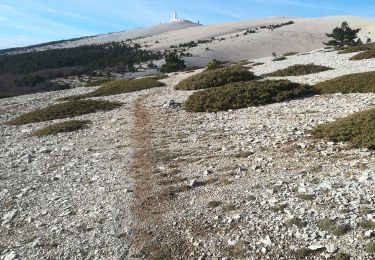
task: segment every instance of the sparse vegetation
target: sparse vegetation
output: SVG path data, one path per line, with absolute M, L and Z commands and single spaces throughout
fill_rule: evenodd
M 73 100 L 77 100 L 92 97 L 106 96 L 115 95 L 134 92 L 146 89 L 161 87 L 165 85 L 164 83 L 158 81 L 156 78 L 151 77 L 149 78 L 145 78 L 130 80 L 116 80 L 110 81 L 106 83 L 101 87 L 90 93 L 80 95 L 72 96 L 60 99 L 58 100 L 60 101 Z
M 349 47 L 342 48 L 342 50 L 337 53 L 342 54 L 350 53 L 366 51 L 371 50 L 375 50 L 375 43 L 371 43 L 369 44 L 365 44 L 353 46 L 347 46 Z
M 281 57 L 276 57 L 271 60 L 273 61 L 282 61 L 288 59 L 284 56 L 279 56 Z
M 344 235 L 349 232 L 351 228 L 350 226 L 346 224 L 340 225 L 336 225 L 335 221 L 328 219 L 322 219 L 317 221 L 317 224 L 319 228 L 328 232 L 335 236 L 340 236 Z
M 371 72 L 359 73 L 346 75 L 332 79 L 316 84 L 315 87 L 319 93 L 323 94 L 328 93 L 341 93 L 345 94 L 352 93 L 375 93 L 375 71 Z
M 298 54 L 298 52 L 286 52 L 288 53 L 284 53 L 283 56 L 288 57 L 289 56 L 293 56 Z
M 68 121 L 54 124 L 41 129 L 33 132 L 31 135 L 41 137 L 39 136 L 55 135 L 59 133 L 67 132 L 71 132 L 86 128 L 90 121 L 86 121 L 72 120 L 73 121 Z
M 313 194 L 299 193 L 297 196 L 299 199 L 304 200 L 310 201 L 315 199 L 315 196 Z
M 288 206 L 288 204 L 286 203 L 279 203 L 281 204 L 277 204 L 271 207 L 270 210 L 277 213 L 279 212 L 283 212 L 285 208 L 286 209 Z
M 304 247 L 302 248 L 297 249 L 296 254 L 296 255 L 298 258 L 299 259 L 303 259 L 307 257 L 311 254 L 311 250 L 307 249 L 309 248 Z
M 328 67 L 319 65 L 309 64 L 304 65 L 302 64 L 297 64 L 284 69 L 278 70 L 274 72 L 265 75 L 267 76 L 276 77 L 295 76 L 305 75 L 317 73 L 324 71 L 330 70 L 333 69 Z
M 220 201 L 216 201 L 214 200 L 209 202 L 208 202 L 207 206 L 210 208 L 215 208 L 221 205 L 222 203 Z
M 341 48 L 345 46 L 352 46 L 356 44 L 357 34 L 361 29 L 351 29 L 348 24 L 347 22 L 343 22 L 341 26 L 342 27 L 337 27 L 333 29 L 332 33 L 328 33 L 326 34 L 329 38 L 333 38 L 324 44 L 328 46 L 332 46 L 336 48 Z
M 350 60 L 358 60 L 371 59 L 375 58 L 375 50 L 368 50 L 357 54 L 350 58 Z
M 375 229 L 375 222 L 370 220 L 363 220 L 363 221 L 359 223 L 359 226 L 363 228 L 364 229 Z
M 176 87 L 177 90 L 193 90 L 209 88 L 221 86 L 230 83 L 241 81 L 246 81 L 251 80 L 255 78 L 254 74 L 244 67 L 240 66 L 230 66 L 232 67 L 227 67 L 214 70 L 209 70 L 192 76 L 180 82 Z
M 295 225 L 296 226 L 300 228 L 302 228 L 306 226 L 307 224 L 306 222 L 298 218 L 295 217 L 291 219 L 286 222 L 287 226 L 291 227 Z
M 243 257 L 245 257 L 248 250 L 248 243 L 242 240 L 240 240 L 235 244 L 231 250 L 231 255 L 235 257 L 245 258 Z
M 340 253 L 336 254 L 336 255 L 334 259 L 337 260 L 350 260 L 351 256 L 347 254 L 343 253 Z
M 375 108 L 368 110 L 356 113 L 345 118 L 339 119 L 333 122 L 317 126 L 312 132 L 316 138 L 321 138 L 330 140 L 336 142 L 348 142 L 352 143 L 356 147 L 364 147 L 370 149 L 375 149 Z
M 112 110 L 121 106 L 121 103 L 112 102 L 101 100 L 77 100 L 49 106 L 49 107 L 38 109 L 21 115 L 14 119 L 5 123 L 11 125 L 19 125 L 52 120 L 73 117 L 95 112 L 100 111 L 105 111 Z
M 371 242 L 367 244 L 365 248 L 365 249 L 368 253 L 375 254 L 375 243 L 373 242 Z
M 293 83 L 287 80 L 269 81 L 254 81 L 233 83 L 217 88 L 209 89 L 195 93 L 189 97 L 185 104 L 185 108 L 189 111 L 198 112 L 212 112 L 223 111 L 231 109 L 238 109 L 253 106 L 257 106 L 286 101 L 291 99 L 300 98 L 315 93 L 312 87 L 306 85 L 302 85 L 298 83 Z
M 268 29 L 272 30 L 285 26 L 294 24 L 294 21 L 289 21 L 284 23 L 278 24 L 263 26 L 261 26 L 260 29 Z

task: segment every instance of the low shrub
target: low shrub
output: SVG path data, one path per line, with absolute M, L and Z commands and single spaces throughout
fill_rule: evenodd
M 350 58 L 350 60 L 358 60 L 371 59 L 375 58 L 375 49 L 371 50 L 368 50 L 357 54 Z
M 188 99 L 185 104 L 186 110 L 196 112 L 212 112 L 223 111 L 231 109 L 238 109 L 253 106 L 257 106 L 280 102 L 309 95 L 315 93 L 312 87 L 307 85 L 302 85 L 298 83 L 293 83 L 287 80 L 282 80 L 272 81 L 257 81 L 241 82 L 229 84 L 222 87 L 204 90 L 193 94 Z
M 279 56 L 281 57 L 276 57 L 271 60 L 273 61 L 282 61 L 287 59 L 287 57 L 283 56 Z
M 157 77 L 148 77 L 150 78 L 145 78 L 129 80 L 116 80 L 110 81 L 106 83 L 101 87 L 92 92 L 85 94 L 79 95 L 58 99 L 60 101 L 73 100 L 77 100 L 85 98 L 93 97 L 106 96 L 121 94 L 139 91 L 141 90 L 165 86 L 165 84 L 157 80 Z
M 98 79 L 100 80 L 95 80 L 91 81 L 91 80 L 88 81 L 85 86 L 88 87 L 92 87 L 99 86 L 112 80 L 108 79 Z
M 156 75 L 151 77 L 151 78 L 156 80 L 160 80 L 167 79 L 169 76 L 166 74 L 160 74 Z
M 90 121 L 86 121 L 72 120 L 73 121 L 68 121 L 54 124 L 49 126 L 33 132 L 31 135 L 34 136 L 38 136 L 38 137 L 50 135 L 55 135 L 59 133 L 67 132 L 71 132 L 86 128 Z
M 192 76 L 186 79 L 181 81 L 175 88 L 178 90 L 193 90 L 209 88 L 221 86 L 230 83 L 241 81 L 246 81 L 254 79 L 255 75 L 246 68 L 241 66 L 232 66 L 213 70 L 208 70 Z
M 371 242 L 369 243 L 365 246 L 365 250 L 369 253 L 371 254 L 375 254 L 375 242 Z
M 212 61 L 207 64 L 207 70 L 214 70 L 222 67 L 223 66 L 223 62 L 219 61 L 220 60 L 213 59 Z
M 179 71 L 186 69 L 185 61 L 176 53 L 178 52 L 172 52 L 165 55 L 165 64 L 162 65 L 160 71 L 163 73 L 169 73 Z
M 284 69 L 278 70 L 274 72 L 267 74 L 266 75 L 266 76 L 277 77 L 292 76 L 296 76 L 312 74 L 324 71 L 331 70 L 332 68 L 327 67 L 318 65 L 310 64 L 303 65 L 301 64 L 297 64 Z
M 352 93 L 375 93 L 375 71 L 370 72 L 351 74 L 342 76 L 319 83 L 315 85 L 315 87 L 319 93 L 323 94 L 326 93 L 341 93 L 345 94 Z
M 365 44 L 354 46 L 347 47 L 342 49 L 342 50 L 337 53 L 341 54 L 345 54 L 349 53 L 360 52 L 370 50 L 375 50 L 375 43 L 370 43 L 372 44 Z
M 286 52 L 288 53 L 284 53 L 283 56 L 285 56 L 285 57 L 297 55 L 299 52 Z
M 23 114 L 12 120 L 5 123 L 11 125 L 19 125 L 52 120 L 73 117 L 95 112 L 100 111 L 105 111 L 112 110 L 121 106 L 121 104 L 116 102 L 112 102 L 101 100 L 75 100 L 77 101 L 72 101 L 49 106 L 44 108 L 39 109 Z
M 251 65 L 253 66 L 258 66 L 263 65 L 266 63 L 260 62 L 256 62 Z
M 375 108 L 359 112 L 344 118 L 339 119 L 333 122 L 317 126 L 312 132 L 313 136 L 317 138 L 321 138 L 336 142 L 348 142 L 352 143 L 355 147 L 363 147 L 371 149 L 375 149 Z

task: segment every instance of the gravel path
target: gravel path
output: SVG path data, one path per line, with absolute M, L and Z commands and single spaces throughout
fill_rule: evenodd
M 172 99 L 182 103 L 192 92 L 173 90 L 173 86 L 190 74 L 178 73 L 164 80 L 168 87 L 103 98 L 124 103 L 122 107 L 112 111 L 86 115 L 77 118 L 94 121 L 88 130 L 41 138 L 28 137 L 28 133 L 49 123 L 39 123 L 22 126 L 8 126 L 1 123 L 22 113 L 54 103 L 55 98 L 88 91 L 83 88 L 52 93 L 38 94 L 0 100 L 1 143 L 0 148 L 0 259 L 140 259 L 300 259 L 299 249 L 310 248 L 310 259 L 330 259 L 340 252 L 349 254 L 357 259 L 374 259 L 365 249 L 366 244 L 374 241 L 375 231 L 360 224 L 374 219 L 374 153 L 365 149 L 354 149 L 345 144 L 314 140 L 308 133 L 314 126 L 375 106 L 375 94 L 325 95 L 264 106 L 217 113 L 188 113 L 183 110 L 163 108 L 161 104 Z M 296 81 L 309 83 L 351 72 L 351 65 L 355 71 L 365 70 L 361 62 L 352 65 L 347 56 L 330 53 L 314 52 L 314 54 L 293 57 L 284 62 L 272 62 L 268 59 L 256 60 L 268 63 L 255 69 L 256 74 L 268 73 L 291 64 L 330 61 L 321 65 L 345 68 L 309 76 L 295 77 Z M 375 61 L 366 61 L 366 71 L 375 66 Z M 324 219 L 331 219 L 329 228 L 320 225 Z

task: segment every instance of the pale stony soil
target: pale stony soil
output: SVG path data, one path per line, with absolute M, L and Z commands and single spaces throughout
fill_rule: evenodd
M 375 19 L 365 17 L 347 16 L 328 16 L 315 18 L 293 17 L 263 17 L 247 20 L 217 24 L 201 25 L 187 21 L 170 23 L 163 23 L 150 27 L 122 32 L 106 34 L 75 40 L 66 41 L 61 43 L 23 50 L 20 52 L 39 51 L 48 49 L 65 48 L 86 45 L 126 41 L 130 38 L 133 43 L 139 43 L 143 48 L 155 51 L 162 51 L 169 49 L 171 45 L 177 45 L 200 40 L 209 40 L 215 38 L 212 42 L 201 44 L 192 48 L 187 48 L 186 52 L 193 53 L 193 57 L 184 58 L 189 66 L 205 66 L 213 59 L 220 59 L 226 61 L 235 61 L 267 57 L 274 52 L 280 54 L 297 51 L 302 52 L 309 51 L 324 47 L 323 42 L 328 41 L 325 33 L 330 32 L 346 20 L 352 28 L 361 28 L 359 35 L 364 43 L 369 37 L 373 42 L 375 38 Z M 294 24 L 281 27 L 274 30 L 260 29 L 260 27 L 285 23 L 294 20 Z M 257 33 L 244 34 L 248 29 L 257 30 Z
M 258 76 L 273 72 L 280 69 L 283 69 L 296 64 L 312 64 L 330 67 L 334 69 L 318 73 L 301 76 L 297 76 L 281 77 L 284 79 L 289 79 L 290 81 L 313 85 L 319 82 L 340 76 L 347 74 L 358 73 L 369 71 L 375 71 L 375 64 L 373 60 L 369 59 L 365 60 L 354 61 L 348 60 L 355 55 L 355 53 L 343 54 L 337 55 L 337 51 L 333 51 L 320 49 L 320 50 L 297 54 L 292 56 L 288 56 L 286 60 L 278 61 L 273 61 L 270 57 L 254 60 L 257 62 L 265 63 L 263 65 L 255 66 L 251 70 Z M 276 79 L 278 78 L 272 77 Z
M 49 123 L 40 123 L 17 127 L 1 124 L 0 167 L 0 217 L 2 221 L 0 232 L 0 259 L 71 259 L 140 259 L 297 259 L 296 250 L 308 246 L 313 250 L 310 259 L 332 259 L 339 251 L 349 254 L 356 259 L 374 259 L 364 249 L 365 245 L 373 240 L 374 231 L 366 230 L 358 225 L 362 220 L 374 220 L 374 153 L 365 149 L 353 149 L 347 145 L 312 139 L 308 132 L 315 126 L 375 105 L 375 94 L 324 95 L 264 106 L 217 113 L 188 113 L 184 111 L 163 108 L 161 104 L 172 99 L 182 103 L 192 92 L 174 91 L 173 86 L 190 74 L 178 73 L 165 80 L 168 87 L 103 98 L 123 102 L 125 106 L 112 111 L 78 117 L 94 121 L 88 130 L 37 139 L 26 134 Z M 353 65 L 356 71 L 363 71 L 364 62 L 352 63 L 344 56 L 328 53 L 315 52 L 310 56 L 291 57 L 285 62 L 271 62 L 269 58 L 260 61 L 268 63 L 253 70 L 259 75 L 296 63 L 316 63 L 327 61 L 324 65 L 347 68 L 336 70 L 336 75 L 350 73 Z M 56 93 L 38 94 L 0 100 L 0 123 L 24 112 L 53 103 L 56 98 L 90 90 L 78 88 Z M 350 228 L 346 235 L 335 236 L 317 227 L 317 220 L 329 218 Z M 313 76 L 302 76 L 293 80 L 310 83 L 334 76 L 334 70 Z M 305 223 L 304 228 L 289 224 L 291 219 Z M 375 66 L 375 61 L 366 61 L 366 71 Z M 217 201 L 217 207 L 211 209 L 212 201 Z

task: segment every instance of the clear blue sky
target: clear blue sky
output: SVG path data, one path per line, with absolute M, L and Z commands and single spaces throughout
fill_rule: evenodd
M 178 12 L 180 18 L 196 21 L 200 20 L 202 24 L 207 24 L 268 16 L 299 16 L 312 17 L 332 15 L 353 15 L 374 17 L 375 1 L 371 0 L 254 0 L 187 0 L 183 1 L 179 0 L 0 0 L 0 49 L 21 46 L 50 41 L 117 31 L 127 30 L 152 25 L 170 20 L 174 9 Z

